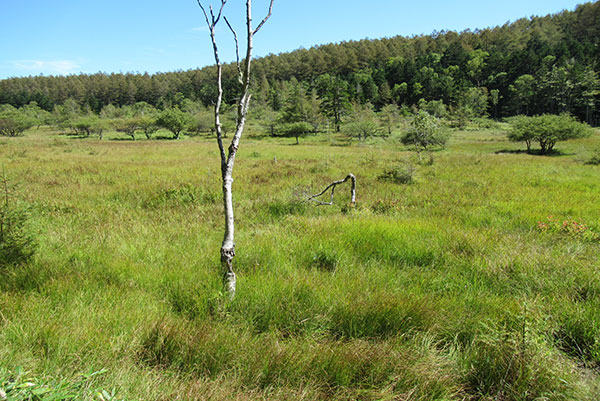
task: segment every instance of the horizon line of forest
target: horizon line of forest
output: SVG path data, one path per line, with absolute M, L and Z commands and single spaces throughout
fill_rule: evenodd
M 486 116 L 501 118 L 520 114 L 569 113 L 591 125 L 600 124 L 600 114 L 596 110 L 600 100 L 600 23 L 600 2 L 580 4 L 575 10 L 539 17 L 524 18 L 498 27 L 464 32 L 444 31 L 410 38 L 399 36 L 391 38 L 345 42 L 320 46 L 259 58 L 254 63 L 254 103 L 278 113 L 291 101 L 302 103 L 318 102 L 322 113 L 337 126 L 350 104 L 371 104 L 378 111 L 388 105 L 409 107 L 424 102 L 442 102 L 451 112 L 471 118 Z M 143 102 L 162 110 L 182 106 L 187 99 L 211 107 L 216 97 L 215 66 L 200 69 L 154 74 L 112 73 L 83 74 L 64 76 L 38 76 L 0 80 L 0 103 L 19 108 L 34 102 L 43 110 L 50 111 L 66 103 L 78 105 L 83 112 L 98 114 L 109 105 L 121 107 Z M 224 101 L 230 105 L 235 104 L 239 88 L 235 64 L 226 64 L 224 68 Z

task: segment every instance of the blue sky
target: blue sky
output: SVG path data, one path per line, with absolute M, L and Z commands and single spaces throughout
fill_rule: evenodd
M 47 75 L 105 72 L 150 72 L 184 70 L 213 64 L 212 50 L 202 14 L 195 0 L 54 0 L 0 0 L 0 79 L 14 76 Z M 562 0 L 520 0 L 490 1 L 459 0 L 451 1 L 431 0 L 427 2 L 378 0 L 275 0 L 273 17 L 256 38 L 255 55 L 262 56 L 326 43 L 401 35 L 416 35 L 444 29 L 457 31 L 501 25 L 519 18 L 558 12 L 565 9 L 573 10 L 580 1 Z M 229 0 L 225 11 L 233 23 L 242 31 L 244 0 Z M 231 34 L 223 24 L 218 32 L 223 60 L 230 61 L 234 58 Z M 268 0 L 254 0 L 255 20 L 261 19 L 266 10 Z

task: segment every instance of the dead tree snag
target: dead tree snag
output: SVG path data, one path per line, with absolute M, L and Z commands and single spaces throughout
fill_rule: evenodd
M 316 202 L 320 205 L 333 205 L 334 198 L 334 194 L 336 186 L 344 183 L 349 180 L 351 180 L 351 205 L 354 206 L 356 202 L 356 177 L 352 174 L 348 174 L 344 179 L 333 182 L 329 185 L 321 192 L 317 194 L 311 196 L 307 199 L 312 200 Z M 323 202 L 315 199 L 326 193 L 331 188 L 330 202 Z
M 221 0 L 218 12 L 214 11 L 212 6 L 208 6 L 208 12 L 200 0 L 196 0 L 203 13 L 210 33 L 217 70 L 217 96 L 214 113 L 217 141 L 220 153 L 225 224 L 224 237 L 221 248 L 221 265 L 223 272 L 224 289 L 231 299 L 235 297 L 236 285 L 236 276 L 233 269 L 233 259 L 235 255 L 234 226 L 234 214 L 232 197 L 233 169 L 236 155 L 244 129 L 251 97 L 250 92 L 251 67 L 253 44 L 253 38 L 271 16 L 274 0 L 270 0 L 268 12 L 255 29 L 252 26 L 252 0 L 246 0 L 246 55 L 240 64 L 238 35 L 229 22 L 223 15 L 223 10 L 228 0 Z M 216 38 L 215 29 L 222 17 L 233 34 L 236 46 L 236 57 L 238 72 L 238 79 L 241 85 L 240 99 L 237 108 L 237 122 L 234 135 L 229 146 L 225 148 L 223 142 L 223 133 L 220 118 L 220 112 L 223 100 L 222 65 L 220 60 Z

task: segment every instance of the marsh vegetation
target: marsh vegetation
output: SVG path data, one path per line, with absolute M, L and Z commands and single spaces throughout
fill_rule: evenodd
M 375 138 L 348 147 L 346 137 L 333 134 L 307 137 L 296 147 L 285 138 L 257 138 L 251 129 L 239 159 L 234 194 L 238 219 L 238 293 L 234 302 L 223 302 L 217 264 L 221 221 L 219 154 L 212 138 L 187 137 L 177 141 L 119 141 L 125 134 L 109 130 L 101 141 L 96 138 L 78 139 L 45 127 L 0 142 L 0 153 L 8 178 L 17 183 L 19 200 L 29 205 L 29 232 L 35 233 L 37 250 L 32 260 L 0 269 L 0 360 L 6 381 L 22 366 L 46 388 L 61 389 L 61 380 L 82 399 L 92 399 L 94 389 L 115 389 L 117 399 L 380 399 L 388 397 L 427 400 L 452 399 L 594 399 L 600 380 L 599 259 L 598 166 L 586 164 L 600 144 L 599 134 L 561 144 L 562 156 L 548 157 L 516 152 L 523 146 L 507 141 L 506 128 L 454 130 L 445 150 L 434 151 L 434 163 L 419 163 L 411 145 Z M 351 209 L 341 197 L 332 206 L 318 207 L 303 200 L 351 170 L 359 181 L 357 204 Z M 412 184 L 380 178 L 388 168 L 406 159 L 415 168 Z

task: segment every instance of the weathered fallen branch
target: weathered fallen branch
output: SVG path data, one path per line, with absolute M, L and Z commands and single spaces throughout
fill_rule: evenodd
M 351 205 L 355 205 L 356 201 L 356 177 L 352 174 L 348 174 L 344 179 L 333 182 L 329 185 L 321 192 L 317 194 L 313 195 L 308 198 L 309 201 L 312 200 L 316 202 L 320 205 L 333 205 L 334 195 L 335 190 L 336 186 L 344 183 L 349 180 L 351 180 Z M 323 202 L 316 199 L 328 191 L 331 188 L 330 202 Z

